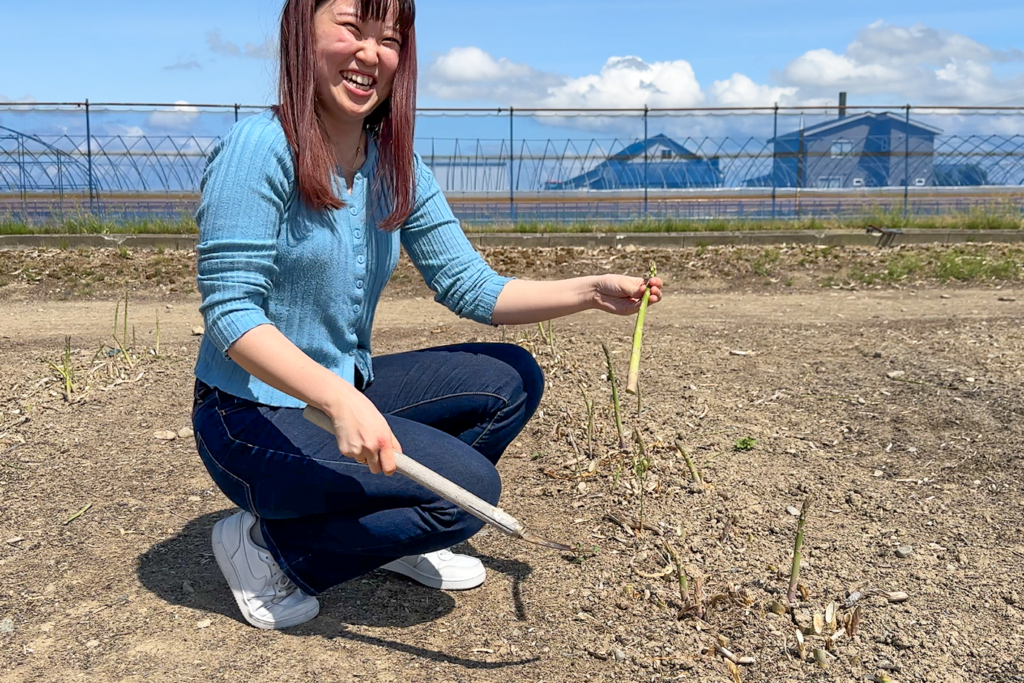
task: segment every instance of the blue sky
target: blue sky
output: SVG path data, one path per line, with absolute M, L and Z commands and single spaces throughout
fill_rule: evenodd
M 831 101 L 840 87 L 851 90 L 851 103 L 879 97 L 887 101 L 1024 104 L 1024 4 L 1018 0 L 985 0 L 981 2 L 861 0 L 851 3 L 768 0 L 720 0 L 716 2 L 536 0 L 502 3 L 479 0 L 422 0 L 418 2 L 422 106 L 472 104 L 602 106 L 610 98 L 629 105 L 676 106 Z M 0 43 L 0 98 L 45 101 L 169 101 L 264 104 L 274 98 L 273 62 L 262 57 L 265 42 L 274 40 L 280 0 L 180 0 L 170 3 L 107 0 L 26 2 L 5 1 L 0 12 L 5 37 Z M 637 57 L 610 65 L 610 57 Z

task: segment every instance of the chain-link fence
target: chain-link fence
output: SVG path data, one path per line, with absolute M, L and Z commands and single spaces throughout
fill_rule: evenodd
M 478 223 L 526 221 L 621 221 L 645 218 L 716 219 L 842 218 L 882 212 L 916 216 L 982 210 L 1020 215 L 1024 193 L 1024 108 L 908 107 L 795 107 L 658 110 L 421 109 L 418 114 L 416 150 L 432 170 L 460 219 Z M 27 222 L 45 222 L 82 214 L 118 219 L 181 217 L 195 211 L 207 155 L 238 120 L 267 110 L 259 106 L 178 104 L 174 105 L 96 104 L 84 103 L 0 104 L 0 216 Z

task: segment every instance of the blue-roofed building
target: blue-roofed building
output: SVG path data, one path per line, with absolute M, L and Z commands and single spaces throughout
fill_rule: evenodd
M 628 146 L 618 153 L 611 156 L 590 171 L 564 181 L 550 181 L 545 184 L 546 190 L 577 190 L 582 189 L 599 190 L 658 189 L 680 189 L 720 187 L 724 183 L 718 157 L 705 157 L 693 152 L 665 135 L 661 134 Z
M 769 141 L 774 147 L 772 175 L 749 180 L 746 185 L 803 188 L 835 188 L 902 187 L 906 181 L 911 187 L 936 186 L 934 158 L 935 138 L 942 130 L 886 112 L 880 113 L 868 112 L 854 116 L 845 116 L 783 135 Z

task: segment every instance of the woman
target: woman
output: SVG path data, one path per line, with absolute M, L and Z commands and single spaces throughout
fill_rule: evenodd
M 402 477 L 392 477 L 396 448 L 496 505 L 501 486 L 494 464 L 535 411 L 544 385 L 540 370 L 529 354 L 510 344 L 469 344 L 370 358 L 370 332 L 379 295 L 395 267 L 401 243 L 440 302 L 462 317 L 493 325 L 533 323 L 593 308 L 625 315 L 636 312 L 645 281 L 623 276 L 602 276 L 551 282 L 512 280 L 496 275 L 469 245 L 430 172 L 413 152 L 416 64 L 413 0 L 286 0 L 281 23 L 280 104 L 272 112 L 239 122 L 210 158 L 200 208 L 199 280 L 206 331 L 197 364 L 193 418 L 199 453 L 215 482 L 242 511 L 214 525 L 214 553 L 246 621 L 262 629 L 288 628 L 314 618 L 320 609 L 316 594 L 382 566 L 438 589 L 467 589 L 482 584 L 485 570 L 478 559 L 446 551 L 481 529 L 481 522 Z M 333 420 L 336 438 L 303 420 L 301 410 L 308 403 L 324 411 Z M 659 300 L 661 281 L 654 279 L 651 301 Z

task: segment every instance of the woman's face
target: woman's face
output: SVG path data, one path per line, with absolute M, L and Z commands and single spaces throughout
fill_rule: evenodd
M 338 122 L 361 122 L 390 95 L 401 52 L 401 37 L 394 24 L 394 11 L 390 12 L 385 22 L 358 19 L 358 0 L 332 0 L 317 10 L 314 20 L 317 62 L 317 92 L 325 114 Z

